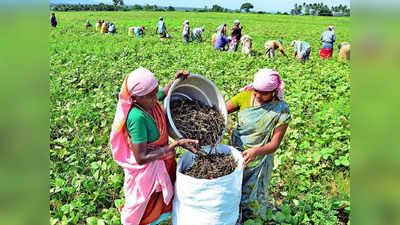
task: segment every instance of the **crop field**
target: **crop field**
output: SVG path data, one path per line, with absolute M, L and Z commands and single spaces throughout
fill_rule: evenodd
M 123 172 L 113 160 L 108 142 L 121 83 L 126 74 L 141 66 L 154 72 L 162 87 L 172 80 L 176 71 L 181 68 L 204 76 L 213 81 L 227 100 L 237 94 L 239 89 L 251 82 L 255 73 L 262 68 L 272 68 L 279 71 L 285 83 L 284 98 L 291 110 L 292 120 L 280 147 L 276 153 L 270 188 L 270 201 L 275 210 L 268 212 L 268 221 L 263 221 L 259 218 L 251 218 L 244 224 L 345 224 L 350 213 L 350 63 L 337 61 L 337 44 L 346 41 L 351 42 L 350 31 L 350 18 L 221 13 L 169 12 L 74 12 L 56 13 L 58 24 L 57 28 L 49 28 L 49 38 L 50 72 L 49 76 L 50 98 L 50 224 L 120 224 L 120 215 L 117 209 L 124 201 L 122 186 L 123 182 Z M 249 34 L 253 39 L 254 56 L 249 57 L 237 52 L 233 53 L 214 51 L 210 43 L 211 36 L 219 25 L 225 21 L 230 31 L 234 19 L 240 19 L 244 34 Z M 334 57 L 324 61 L 319 58 L 320 35 L 331 24 L 335 26 L 337 40 L 334 51 Z M 183 43 L 181 39 L 182 21 L 189 19 L 191 28 L 205 27 L 204 42 Z M 310 43 L 312 49 L 309 62 L 301 63 L 293 58 L 293 50 L 290 46 L 291 40 L 304 40 Z M 88 18 L 93 25 L 97 19 L 115 22 L 118 33 L 114 35 L 98 33 L 83 26 Z M 275 58 L 269 59 L 264 56 L 264 42 L 272 39 L 282 39 L 287 58 L 278 52 Z M 172 39 L 161 42 L 154 32 L 159 16 L 163 16 Z M 221 142 L 228 144 L 233 130 L 237 125 L 237 115 L 230 115 L 227 129 Z M 128 26 L 146 26 L 145 36 L 140 39 L 128 36 Z M 178 157 L 184 151 L 179 150 Z M 164 225 L 171 223 L 167 220 Z

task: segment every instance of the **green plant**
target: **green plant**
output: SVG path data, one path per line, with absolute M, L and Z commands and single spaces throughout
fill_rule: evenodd
M 345 201 L 348 213 L 350 194 L 345 185 L 349 181 L 350 139 L 350 66 L 348 62 L 340 63 L 335 59 L 321 60 L 318 56 L 320 32 L 329 24 L 335 24 L 337 42 L 350 41 L 350 19 L 329 17 L 303 17 L 276 15 L 200 13 L 188 12 L 163 12 L 168 31 L 176 38 L 162 42 L 151 33 L 160 15 L 156 12 L 131 11 L 127 12 L 57 12 L 58 29 L 51 29 L 49 34 L 50 56 L 49 88 L 50 94 L 50 224 L 121 224 L 118 208 L 125 202 L 122 188 L 124 175 L 122 169 L 113 161 L 108 142 L 120 86 L 125 75 L 140 66 L 147 68 L 154 72 L 162 86 L 168 83 L 179 68 L 203 75 L 214 82 L 227 100 L 237 94 L 239 89 L 252 81 L 254 73 L 261 68 L 273 68 L 279 71 L 285 83 L 284 98 L 291 111 L 292 120 L 280 147 L 275 154 L 275 163 L 270 186 L 271 205 L 277 209 L 268 212 L 266 221 L 259 218 L 250 218 L 245 224 L 339 224 L 338 209 L 343 206 L 336 201 Z M 214 30 L 224 21 L 233 21 L 237 17 L 246 28 L 245 32 L 253 38 L 253 49 L 257 56 L 247 57 L 238 52 L 232 53 L 214 51 L 209 41 Z M 285 50 L 289 55 L 291 51 L 290 40 L 301 39 L 308 41 L 312 47 L 311 60 L 302 65 L 292 58 L 284 57 L 278 53 L 276 58 L 271 59 L 265 58 L 263 46 L 266 40 L 282 39 Z M 181 24 L 184 19 L 189 19 L 193 27 L 205 27 L 204 42 L 185 45 L 180 41 Z M 101 19 L 115 22 L 118 33 L 114 35 L 102 34 L 87 29 L 83 26 L 87 19 L 94 21 Z M 127 27 L 142 25 L 147 28 L 144 38 L 135 38 L 127 35 Z M 237 115 L 229 115 L 229 122 L 222 143 L 229 143 L 233 129 L 237 126 Z M 184 150 L 179 149 L 177 156 L 181 156 Z

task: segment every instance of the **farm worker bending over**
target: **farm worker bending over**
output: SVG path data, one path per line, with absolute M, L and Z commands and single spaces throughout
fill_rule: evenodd
M 129 27 L 128 30 L 128 36 L 134 36 L 135 28 L 137 27 Z
M 196 28 L 192 30 L 192 35 L 191 33 L 192 41 L 195 41 L 196 40 L 201 42 L 202 40 L 202 33 L 203 33 L 205 29 L 201 27 L 200 28 Z
M 217 37 L 214 48 L 216 50 L 225 51 L 226 49 L 227 51 L 226 46 L 228 46 L 230 40 L 223 35 L 219 35 L 221 36 Z
M 343 61 L 345 60 L 349 60 L 350 58 L 350 43 L 346 42 L 344 42 L 338 45 L 339 57 L 338 55 L 339 60 Z
M 87 28 L 93 27 L 92 26 L 92 25 L 89 20 L 87 20 L 85 26 Z
M 238 111 L 238 128 L 233 132 L 232 141 L 232 145 L 242 152 L 245 170 L 243 176 L 241 205 L 241 211 L 244 215 L 253 214 L 265 219 L 268 205 L 268 188 L 271 177 L 274 159 L 274 153 L 279 146 L 291 119 L 291 115 L 287 104 L 283 99 L 283 92 L 284 84 L 278 72 L 273 69 L 261 69 L 254 75 L 254 82 L 239 90 L 238 94 L 226 102 L 228 114 Z
M 220 36 L 222 36 L 220 35 L 226 36 L 226 24 L 224 24 L 226 23 L 222 24 L 217 28 L 216 32 L 212 35 L 212 38 L 211 42 L 214 47 L 215 45 L 216 39 Z
M 141 27 L 130 27 L 128 33 L 128 35 L 132 36 L 135 35 L 137 37 L 139 37 L 145 34 L 144 33 L 145 27 L 143 26 L 139 26 Z
M 322 46 L 321 50 L 320 51 L 320 57 L 323 59 L 325 59 L 329 57 L 332 57 L 333 49 L 333 45 L 336 40 L 336 38 L 333 26 L 329 26 L 327 31 L 323 32 L 321 36 Z
M 110 23 L 108 30 L 108 33 L 115 34 L 117 32 L 116 29 L 115 24 L 114 23 Z
M 99 32 L 103 33 L 107 33 L 108 31 L 108 25 L 109 27 L 108 22 L 103 22 L 102 24 L 101 31 Z
M 234 23 L 234 25 L 231 30 L 231 35 L 230 50 L 233 51 L 237 51 L 238 46 L 240 42 L 241 36 L 242 36 L 241 31 L 243 28 L 244 27 L 239 27 L 240 23 L 240 21 L 239 20 L 235 20 Z
M 311 48 L 310 46 L 307 42 L 298 40 L 294 40 L 296 41 L 292 41 L 291 46 L 294 47 L 294 57 L 297 57 L 299 61 L 300 60 L 304 60 L 302 61 L 308 60 L 311 52 Z
M 275 57 L 275 50 L 279 49 L 280 52 L 285 56 L 287 56 L 284 51 L 283 47 L 282 46 L 282 40 L 269 40 L 271 41 L 267 41 L 264 46 L 266 55 L 267 57 L 271 58 Z
M 161 39 L 162 38 L 166 38 L 167 36 L 167 31 L 165 23 L 163 20 L 163 17 L 160 17 L 160 19 L 156 26 L 156 33 L 158 33 Z
M 172 209 L 173 185 L 175 181 L 176 171 L 175 147 L 180 146 L 185 148 L 195 153 L 196 151 L 190 144 L 197 144 L 198 140 L 184 139 L 168 144 L 167 124 L 164 110 L 158 101 L 163 99 L 167 94 L 172 82 L 161 90 L 159 90 L 158 81 L 152 72 L 143 68 L 138 68 L 126 76 L 122 84 L 114 120 L 110 137 L 111 148 L 114 160 L 123 168 L 125 177 L 124 189 L 125 197 L 125 203 L 121 210 L 121 221 L 123 225 L 156 224 L 165 219 L 169 216 Z M 175 75 L 175 79 L 181 78 L 186 79 L 189 74 L 189 72 L 179 70 Z
M 52 27 L 56 27 L 57 25 L 57 21 L 55 15 L 55 13 L 52 13 L 51 16 L 51 21 L 50 22 Z
M 102 27 L 102 24 L 105 22 L 101 20 L 98 20 L 95 26 L 95 30 L 98 31 L 100 31 Z
M 185 43 L 189 42 L 189 38 L 190 30 L 189 21 L 187 20 L 185 20 L 183 24 L 182 38 L 184 42 L 187 42 Z

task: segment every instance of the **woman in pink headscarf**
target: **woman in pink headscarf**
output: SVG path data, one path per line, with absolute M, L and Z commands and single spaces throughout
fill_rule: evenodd
M 229 114 L 238 111 L 238 128 L 233 132 L 232 141 L 232 145 L 243 152 L 244 164 L 245 169 L 243 177 L 241 207 L 241 213 L 240 220 L 244 216 L 250 216 L 253 214 L 262 218 L 266 219 L 268 203 L 268 188 L 272 170 L 274 153 L 279 146 L 281 141 L 284 136 L 291 117 L 288 106 L 283 99 L 283 95 L 284 83 L 277 71 L 270 69 L 261 69 L 255 74 L 253 83 L 239 90 L 238 94 L 225 103 Z
M 176 168 L 175 153 L 175 147 L 181 146 L 195 153 L 196 151 L 191 144 L 196 144 L 197 140 L 184 139 L 168 144 L 167 124 L 164 110 L 158 101 L 163 99 L 167 94 L 170 87 L 171 83 L 159 91 L 158 82 L 153 73 L 148 70 L 143 68 L 139 68 L 127 75 L 122 85 L 120 93 L 115 116 L 110 137 L 111 148 L 114 160 L 123 168 L 125 176 L 124 186 L 125 200 L 124 206 L 120 208 L 121 214 L 121 222 L 125 225 L 134 225 L 157 224 L 168 217 L 172 209 L 173 185 L 175 181 Z M 179 70 L 175 75 L 175 79 L 186 79 L 189 74 L 189 72 Z

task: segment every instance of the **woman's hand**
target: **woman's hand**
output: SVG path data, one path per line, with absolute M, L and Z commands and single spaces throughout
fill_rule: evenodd
M 130 151 L 133 151 L 134 147 L 131 139 L 129 135 L 126 135 L 126 136 L 128 147 Z
M 183 80 L 185 80 L 190 74 L 190 72 L 182 70 L 178 70 L 175 75 L 175 80 L 181 78 Z
M 257 154 L 257 149 L 255 148 L 251 148 L 246 150 L 242 153 L 243 160 L 244 158 L 243 165 L 243 169 L 245 169 L 249 163 L 253 161 L 256 158 Z
M 198 140 L 188 139 L 181 139 L 177 141 L 177 145 L 182 147 L 190 151 L 195 154 L 197 153 L 197 149 L 194 146 L 198 144 Z
M 173 148 L 168 147 L 170 146 L 168 145 L 161 147 L 163 153 L 163 157 L 162 155 L 163 159 L 165 156 L 165 159 L 170 159 L 175 157 L 175 150 L 174 146 Z
M 167 85 L 163 88 L 162 87 L 163 96 L 161 100 L 165 100 L 164 99 L 168 94 L 169 90 L 171 86 L 174 81 L 175 80 L 181 78 L 183 80 L 185 80 L 190 74 L 190 72 L 182 70 L 178 70 L 175 75 L 175 77 L 173 81 L 172 81 Z

